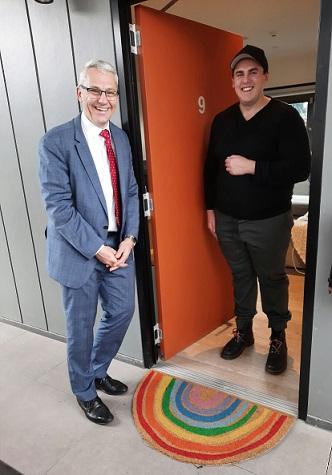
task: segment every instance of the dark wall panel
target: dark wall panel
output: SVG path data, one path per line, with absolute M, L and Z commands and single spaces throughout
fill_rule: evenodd
M 40 138 L 45 132 L 43 121 L 42 109 L 34 61 L 29 25 L 25 3 L 20 0 L 4 0 L 9 6 L 2 12 L 2 16 L 5 20 L 2 31 L 7 41 L 2 41 L 2 54 L 9 100 L 13 123 L 19 160 L 25 192 L 28 211 L 38 267 L 47 318 L 47 326 L 50 331 L 60 334 L 64 334 L 64 323 L 62 317 L 61 299 L 58 286 L 48 277 L 45 267 L 45 242 L 44 231 L 46 224 L 46 215 L 41 198 L 38 177 L 38 158 L 37 149 Z M 25 74 L 18 74 L 17 57 L 21 58 L 20 65 Z M 20 31 L 20 42 L 14 42 L 15 34 Z M 11 20 L 13 13 L 15 18 L 15 31 L 11 26 Z M 17 91 L 29 91 L 24 94 L 17 94 Z M 12 54 L 12 45 L 15 45 L 15 54 Z M 25 313 L 23 313 L 23 322 L 26 323 Z
M 8 239 L 9 248 L 20 301 L 25 323 L 40 328 L 46 328 L 45 316 L 42 303 L 42 299 L 31 234 L 19 164 L 7 101 L 4 77 L 0 73 L 0 108 L 1 112 L 0 131 L 1 155 L 0 196 L 4 225 Z M 0 29 L 0 44 L 4 45 L 3 29 Z
M 37 67 L 40 83 L 46 125 L 47 129 L 69 120 L 79 112 L 78 105 L 75 94 L 75 86 L 76 80 L 74 72 L 70 33 L 69 29 L 66 0 L 56 0 L 53 4 L 47 5 L 40 4 L 32 0 L 28 0 L 28 7 L 31 24 L 36 57 Z
M 21 319 L 17 296 L 15 288 L 14 279 L 11 267 L 3 223 L 1 209 L 0 210 L 0 277 L 1 281 L 0 290 L 0 317 L 4 317 L 8 319 L 21 322 Z
M 74 59 L 78 76 L 85 63 L 91 59 L 102 59 L 108 61 L 116 67 L 114 52 L 114 47 L 112 25 L 112 19 L 109 0 L 69 0 L 70 19 L 72 30 L 74 53 Z M 111 120 L 119 126 L 121 126 L 120 110 L 118 108 Z

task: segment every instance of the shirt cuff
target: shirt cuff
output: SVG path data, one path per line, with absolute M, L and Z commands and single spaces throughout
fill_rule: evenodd
M 95 255 L 95 256 L 105 247 L 104 243 L 98 250 Z

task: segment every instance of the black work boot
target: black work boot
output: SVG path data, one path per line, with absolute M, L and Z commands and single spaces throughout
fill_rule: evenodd
M 272 331 L 270 342 L 270 348 L 268 357 L 266 362 L 265 369 L 268 373 L 276 375 L 280 374 L 286 370 L 287 366 L 287 348 L 285 332 L 284 330 L 278 332 L 273 330 Z
M 230 360 L 234 359 L 240 356 L 246 347 L 248 347 L 254 344 L 254 338 L 251 326 L 244 329 L 237 329 L 237 328 L 233 330 L 233 338 L 226 344 L 222 350 L 220 355 L 222 359 Z

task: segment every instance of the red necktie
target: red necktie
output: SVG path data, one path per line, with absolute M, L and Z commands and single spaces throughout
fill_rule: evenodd
M 115 212 L 115 217 L 118 228 L 120 228 L 121 224 L 121 202 L 119 184 L 117 163 L 114 151 L 111 143 L 109 130 L 105 129 L 98 134 L 103 137 L 105 141 L 107 156 L 109 162 L 111 179 L 113 191 L 113 195 Z

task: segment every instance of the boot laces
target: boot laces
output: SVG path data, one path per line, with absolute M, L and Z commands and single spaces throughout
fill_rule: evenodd
M 244 333 L 239 330 L 238 328 L 234 328 L 233 331 L 233 337 L 237 343 L 238 342 L 242 340 L 243 340 L 244 337 Z
M 272 339 L 270 345 L 270 349 L 271 353 L 280 353 L 280 351 L 283 345 L 283 341 L 282 341 L 278 339 Z

